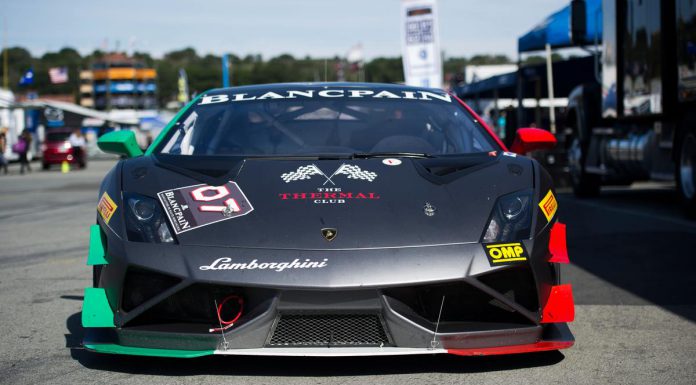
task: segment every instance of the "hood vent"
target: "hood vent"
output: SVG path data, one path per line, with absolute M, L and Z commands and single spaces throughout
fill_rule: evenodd
M 453 156 L 441 156 L 436 158 L 418 159 L 413 161 L 416 169 L 420 175 L 432 183 L 440 185 L 450 183 L 460 178 L 473 172 L 497 163 L 498 157 L 488 155 L 489 154 L 472 154 Z
M 245 158 L 233 156 L 188 156 L 166 155 L 156 155 L 155 159 L 157 166 L 182 174 L 210 185 L 220 185 L 235 179 L 241 170 L 245 162 Z

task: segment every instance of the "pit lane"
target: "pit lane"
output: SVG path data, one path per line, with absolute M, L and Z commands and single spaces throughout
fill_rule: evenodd
M 80 348 L 81 335 L 80 316 L 83 288 L 91 284 L 91 272 L 85 265 L 89 225 L 94 223 L 97 191 L 101 179 L 113 162 L 93 161 L 87 170 L 62 174 L 58 172 L 37 172 L 22 176 L 13 167 L 9 176 L 0 175 L 0 323 L 4 327 L 0 337 L 0 383 L 15 384 L 145 383 L 152 384 L 191 383 L 282 384 L 371 383 L 461 383 L 496 384 L 525 383 L 691 383 L 696 376 L 696 246 L 696 223 L 682 218 L 674 191 L 663 185 L 645 184 L 628 188 L 612 188 L 597 199 L 577 200 L 569 193 L 559 192 L 560 219 L 568 224 L 571 265 L 563 270 L 563 280 L 573 284 L 576 303 L 576 320 L 571 326 L 577 340 L 575 347 L 565 351 L 500 357 L 409 356 L 368 358 L 210 357 L 185 361 L 155 358 L 95 355 Z

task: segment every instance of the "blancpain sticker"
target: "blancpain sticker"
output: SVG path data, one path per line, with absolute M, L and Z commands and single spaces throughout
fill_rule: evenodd
M 302 261 L 299 259 L 295 259 L 291 262 L 266 262 L 258 263 L 257 258 L 249 262 L 233 262 L 232 258 L 226 257 L 215 259 L 210 265 L 203 265 L 199 267 L 199 270 L 271 270 L 277 272 L 281 272 L 287 269 L 318 269 L 326 267 L 328 264 L 328 259 L 324 259 L 320 261 L 313 261 L 310 259 L 306 259 Z
M 255 210 L 243 192 L 236 183 L 231 181 L 221 186 L 211 186 L 203 184 L 188 186 L 159 192 L 158 196 L 176 234 L 178 234 L 208 225 L 248 214 Z
M 354 89 L 325 89 L 315 90 L 309 89 L 307 90 L 288 90 L 275 92 L 271 91 L 256 95 L 252 95 L 247 93 L 204 95 L 201 99 L 198 105 L 204 105 L 221 103 L 289 99 L 335 98 L 360 98 L 393 99 L 452 102 L 451 96 L 445 93 L 426 91 L 406 91 L 396 90 L 392 91 L 382 90 Z
M 402 162 L 401 160 L 393 158 L 387 158 L 383 160 L 382 163 L 388 166 L 397 166 L 401 164 Z

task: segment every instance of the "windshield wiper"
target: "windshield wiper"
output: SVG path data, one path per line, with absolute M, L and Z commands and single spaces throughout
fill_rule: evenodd
M 426 153 L 404 152 L 370 152 L 366 153 L 354 153 L 352 157 L 354 159 L 366 159 L 370 158 L 393 157 L 416 158 L 433 158 L 434 156 Z
M 290 155 L 243 155 L 242 157 L 246 159 L 271 160 L 322 160 L 345 159 L 352 159 L 352 154 L 292 154 Z

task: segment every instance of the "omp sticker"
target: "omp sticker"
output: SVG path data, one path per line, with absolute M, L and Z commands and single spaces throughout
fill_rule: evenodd
M 105 190 L 98 203 L 97 209 L 102 218 L 103 218 L 104 222 L 108 224 L 111 218 L 118 207 Z
M 245 215 L 253 211 L 253 207 L 243 192 L 236 183 L 231 181 L 221 186 L 211 186 L 203 184 L 189 186 L 163 191 L 157 194 L 173 227 L 176 234 L 178 234 L 211 224 Z
M 491 266 L 504 265 L 519 263 L 527 261 L 528 255 L 522 243 L 520 242 L 513 242 L 515 243 L 493 244 L 482 244 L 486 255 Z
M 541 210 L 549 223 L 550 222 L 557 210 L 558 206 L 557 200 L 551 190 L 549 190 L 545 197 L 539 202 L 539 206 Z

